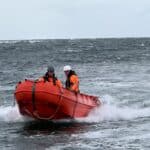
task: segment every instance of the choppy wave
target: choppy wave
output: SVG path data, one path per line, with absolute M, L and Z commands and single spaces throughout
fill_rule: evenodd
M 15 88 L 15 86 L 0 86 L 0 91 L 1 91 L 14 90 Z
M 114 105 L 111 105 L 105 104 L 91 112 L 89 116 L 85 118 L 79 119 L 78 120 L 78 121 L 89 122 L 89 123 L 92 122 L 96 122 L 96 123 L 107 120 L 110 121 L 125 120 L 129 120 L 142 117 L 150 117 L 150 108 L 144 108 L 140 109 L 142 108 L 137 109 L 139 108 L 134 109 L 136 108 L 122 107 L 118 107 Z
M 131 120 L 136 118 L 145 117 L 150 117 L 150 108 L 133 108 L 125 106 L 124 107 L 118 106 L 114 103 L 113 104 L 109 102 L 110 103 L 103 103 L 100 107 L 93 110 L 88 116 L 89 117 L 81 118 L 76 119 L 77 122 L 97 123 L 104 121 L 112 121 L 127 120 Z M 31 121 L 29 120 L 31 119 L 24 118 L 19 112 L 17 104 L 16 106 L 7 106 L 9 107 L 1 106 L 0 109 L 0 121 L 13 122 Z M 62 122 L 69 122 L 72 120 L 62 120 Z M 58 122 L 60 122 L 59 120 Z
M 93 122 L 97 123 L 103 121 L 113 121 L 126 120 L 130 120 L 143 117 L 150 117 L 150 107 L 142 108 L 136 106 L 136 108 L 125 106 L 117 106 L 117 104 L 116 104 L 111 96 L 107 96 L 107 97 L 103 103 L 100 107 L 95 109 L 85 118 L 77 119 L 80 122 L 86 122 L 91 123 Z
M 0 119 L 1 123 L 2 121 L 7 122 L 21 122 L 29 120 L 30 119 L 24 118 L 24 117 L 20 115 L 17 105 L 15 106 L 7 106 L 9 107 L 1 106 L 0 109 Z

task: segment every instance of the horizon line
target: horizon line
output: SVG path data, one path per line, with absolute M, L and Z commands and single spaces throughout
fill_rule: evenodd
M 92 39 L 90 40 L 95 39 L 135 39 L 144 38 L 142 39 L 146 38 L 150 38 L 150 36 L 144 36 L 138 37 L 140 36 L 134 37 L 135 36 L 131 37 L 133 36 L 128 36 L 126 37 L 88 37 L 74 38 L 33 38 L 25 39 L 27 38 L 23 39 L 0 39 L 1 43 L 3 41 L 35 41 L 50 40 L 83 40 Z

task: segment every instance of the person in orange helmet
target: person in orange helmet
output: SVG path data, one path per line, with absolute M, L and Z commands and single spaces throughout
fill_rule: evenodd
M 74 73 L 76 72 L 72 70 L 71 66 L 67 65 L 65 66 L 64 67 L 64 72 L 66 76 L 66 78 L 65 87 L 69 90 L 77 93 L 80 92 L 79 89 L 79 79 L 76 73 Z
M 43 81 L 44 82 L 48 81 L 49 82 L 53 82 L 53 85 L 57 85 L 58 87 L 62 87 L 62 84 L 60 80 L 56 78 L 58 77 L 55 76 L 55 71 L 53 66 L 48 66 L 47 71 L 44 76 L 38 79 L 38 81 Z

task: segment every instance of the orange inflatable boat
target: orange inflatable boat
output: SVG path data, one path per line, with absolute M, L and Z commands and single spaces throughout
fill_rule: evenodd
M 92 96 L 80 93 L 77 94 L 68 90 L 64 88 L 60 88 L 56 86 L 53 85 L 52 82 L 45 82 L 39 81 L 37 82 L 29 80 L 25 80 L 23 81 L 18 83 L 14 94 L 21 114 L 27 116 L 37 119 L 42 120 L 51 120 L 62 119 L 66 119 L 70 118 L 71 119 L 76 118 L 83 117 L 87 116 L 92 109 L 96 107 L 100 106 L 100 102 L 96 96 Z

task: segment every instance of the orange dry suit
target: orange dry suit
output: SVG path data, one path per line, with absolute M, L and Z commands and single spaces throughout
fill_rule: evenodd
M 38 79 L 40 81 L 47 82 L 45 81 L 52 82 L 53 82 L 53 85 L 57 85 L 59 87 L 63 87 L 61 82 L 58 78 L 57 80 L 57 76 L 56 78 L 54 73 L 53 77 L 48 76 L 48 74 L 47 72 L 44 76 Z
M 71 70 L 70 71 L 67 77 L 66 84 L 66 88 L 74 92 L 79 92 L 79 79 L 75 72 L 76 71 Z

